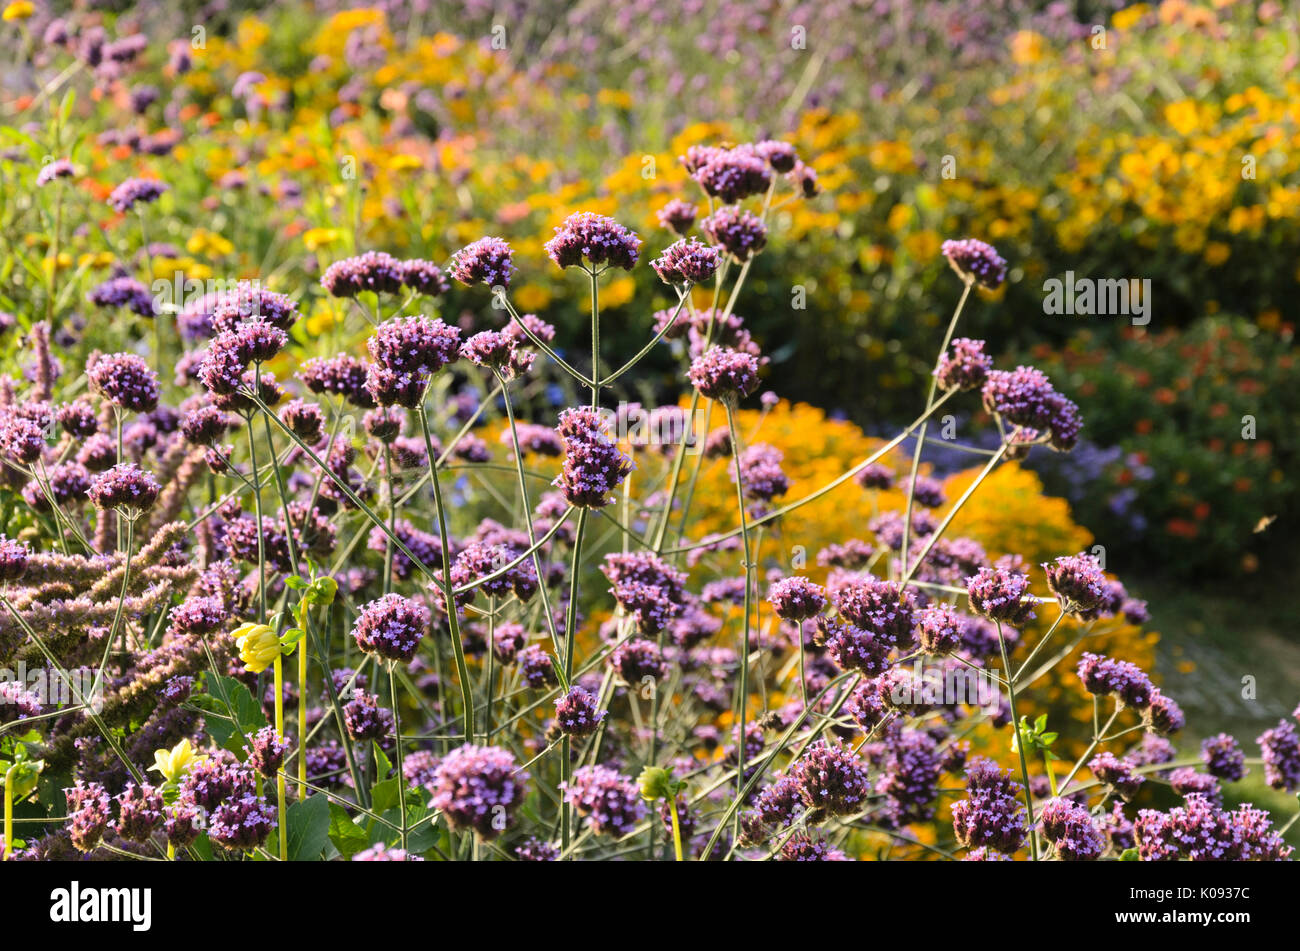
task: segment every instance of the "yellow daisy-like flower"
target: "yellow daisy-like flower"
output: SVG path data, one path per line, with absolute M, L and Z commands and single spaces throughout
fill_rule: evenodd
M 263 624 L 249 622 L 235 629 L 232 633 L 239 651 L 239 657 L 249 672 L 260 673 L 272 664 L 281 654 L 281 645 L 272 628 Z
M 35 13 L 35 5 L 29 0 L 15 0 L 15 2 L 9 3 L 3 10 L 3 20 L 9 22 L 28 19 Z
M 207 759 L 205 755 L 197 754 L 187 738 L 182 740 L 170 750 L 162 749 L 155 752 L 155 764 L 150 770 L 156 770 L 170 783 L 178 783 L 189 769 Z

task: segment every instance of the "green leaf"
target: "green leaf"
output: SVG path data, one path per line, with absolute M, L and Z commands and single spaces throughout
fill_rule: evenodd
M 1045 729 L 1047 721 L 1047 714 L 1045 713 L 1039 716 L 1035 721 L 1035 731 L 1040 733 Z
M 333 823 L 328 798 L 321 794 L 316 794 L 290 806 L 287 811 L 286 821 L 288 828 L 288 857 L 290 861 L 316 860 L 329 841 Z
M 205 718 L 206 729 L 216 742 L 223 748 L 240 755 L 247 737 L 268 724 L 260 705 L 243 683 L 232 678 L 216 675 L 210 672 L 206 675 L 207 693 L 193 695 L 188 702 L 204 711 L 216 715 Z
M 1130 848 L 1123 851 L 1120 856 L 1120 861 L 1139 861 L 1139 854 L 1137 848 Z
M 398 781 L 395 777 L 373 784 L 371 791 L 371 809 L 376 813 L 381 814 L 390 808 L 398 805 L 399 786 Z
M 350 859 L 352 855 L 366 848 L 369 844 L 366 832 L 354 822 L 343 807 L 333 802 L 329 802 L 328 807 L 330 819 L 328 833 L 328 838 L 344 857 Z

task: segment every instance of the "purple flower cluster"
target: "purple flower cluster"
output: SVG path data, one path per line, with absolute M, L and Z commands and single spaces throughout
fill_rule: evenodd
M 158 377 L 143 359 L 133 354 L 120 353 L 108 355 L 94 355 L 87 361 L 87 374 L 92 388 L 112 404 L 121 409 L 141 413 L 151 412 L 157 405 L 160 391 Z
M 384 252 L 369 251 L 360 255 L 334 262 L 324 272 L 320 281 L 323 288 L 333 297 L 351 298 L 362 292 L 385 293 L 397 293 L 402 289 L 406 276 L 405 263 Z
M 1021 430 L 1021 438 L 1029 442 L 1040 434 L 1047 434 L 1051 447 L 1064 452 L 1073 449 L 1083 425 L 1077 405 L 1056 391 L 1047 376 L 1037 369 L 1021 365 L 1012 371 L 990 370 L 982 388 L 982 400 L 986 410 Z
M 1068 799 L 1054 798 L 1045 804 L 1040 815 L 1041 827 L 1045 837 L 1056 849 L 1059 856 L 1066 861 L 1090 861 L 1099 858 L 1106 846 L 1106 841 L 1087 808 Z
M 108 279 L 94 287 L 87 296 L 89 302 L 103 308 L 126 308 L 141 317 L 154 318 L 157 314 L 153 299 L 147 286 L 130 276 L 119 276 Z
M 120 510 L 130 518 L 135 518 L 152 508 L 162 489 L 151 474 L 130 463 L 120 463 L 100 474 L 92 481 L 87 495 L 91 502 L 99 508 L 107 510 Z
M 573 805 L 578 814 L 586 819 L 593 832 L 599 835 L 623 836 L 645 818 L 646 810 L 636 783 L 626 778 L 616 770 L 602 765 L 591 765 L 575 770 L 570 781 L 564 787 L 565 801 Z
M 1126 706 L 1141 710 L 1149 708 L 1156 691 L 1148 676 L 1135 665 L 1129 662 L 1116 660 L 1100 655 L 1084 652 L 1077 667 L 1077 673 L 1085 689 L 1096 697 L 1112 695 Z
M 397 405 L 413 408 L 418 406 L 433 375 L 458 358 L 460 351 L 460 331 L 438 319 L 420 315 L 389 320 L 379 327 L 367 341 L 367 348 L 373 362 L 367 370 L 366 389 L 379 405 Z
M 660 257 L 651 262 L 651 266 L 664 282 L 671 285 L 704 283 L 713 277 L 720 264 L 718 249 L 691 238 L 684 238 L 674 243 L 664 250 Z
M 713 346 L 706 352 L 692 361 L 688 375 L 691 383 L 708 399 L 725 400 L 748 396 L 758 385 L 758 361 L 752 354 L 720 346 Z
M 735 206 L 724 206 L 700 222 L 701 231 L 715 244 L 724 249 L 741 263 L 763 250 L 767 242 L 767 227 L 760 218 L 749 211 Z
M 1029 596 L 1029 580 L 1026 574 L 1004 567 L 991 568 L 983 567 L 972 576 L 966 579 L 970 606 L 972 610 L 991 621 L 1005 623 L 1017 628 L 1022 627 L 1035 617 L 1032 600 Z
M 601 722 L 607 715 L 605 711 L 599 709 L 597 698 L 580 686 L 574 686 L 567 693 L 556 699 L 556 724 L 560 731 L 569 736 L 588 736 L 595 732 Z
M 1011 771 L 1002 769 L 992 760 L 978 757 L 967 768 L 967 798 L 954 802 L 952 809 L 953 825 L 958 844 L 967 849 L 992 849 L 1003 854 L 1012 854 L 1021 848 L 1027 835 L 1024 807 L 1020 799 L 1023 787 L 1011 779 Z
M 765 443 L 756 443 L 743 450 L 738 461 L 739 476 L 746 497 L 765 502 L 783 495 L 788 491 L 790 483 L 782 467 L 784 455 L 780 449 Z M 734 468 L 732 472 L 733 481 L 737 476 Z
M 630 270 L 637 263 L 641 241 L 637 235 L 613 219 L 590 212 L 578 212 L 571 215 L 560 225 L 555 228 L 555 236 L 544 244 L 544 248 L 548 256 L 562 269 L 577 266 L 595 269 L 605 266 Z
M 1119 795 L 1126 801 L 1134 798 L 1144 781 L 1144 776 L 1135 772 L 1132 762 L 1127 759 L 1119 758 L 1109 751 L 1100 753 L 1087 763 L 1088 767 L 1100 782 L 1112 786 Z
M 422 637 L 429 632 L 431 619 L 429 610 L 423 604 L 395 593 L 391 593 L 365 605 L 359 613 L 353 632 L 358 645 L 364 652 L 377 654 L 380 658 L 406 663 L 413 660 Z
M 801 576 L 793 576 L 775 581 L 769 589 L 767 599 L 778 616 L 787 621 L 799 622 L 817 616 L 827 604 L 825 591 L 822 587 Z
M 1053 562 L 1043 564 L 1049 588 L 1062 605 L 1062 609 L 1068 613 L 1080 613 L 1094 608 L 1101 600 L 1106 590 L 1107 582 L 1097 558 L 1091 554 L 1081 553 L 1077 555 L 1059 557 Z
M 565 457 L 562 471 L 551 484 L 560 490 L 571 505 L 588 508 L 599 508 L 609 503 L 611 494 L 633 470 L 633 461 L 621 452 L 609 434 L 607 422 L 600 412 L 594 409 L 583 407 L 563 410 L 557 429 L 564 445 Z
M 702 187 L 706 194 L 728 204 L 740 201 L 748 197 L 765 193 L 771 184 L 772 174 L 765 156 L 754 145 L 741 145 L 733 148 L 691 147 L 683 161 L 689 174 Z
M 966 338 L 958 338 L 952 341 L 951 351 L 942 356 L 934 373 L 939 387 L 944 390 L 974 390 L 983 386 L 993 365 L 993 358 L 984 352 L 985 341 Z
M 1256 740 L 1262 751 L 1266 781 L 1272 788 L 1290 792 L 1300 791 L 1300 734 L 1295 725 L 1286 720 L 1281 720 L 1276 726 L 1265 731 Z
M 976 239 L 946 240 L 941 246 L 941 252 L 951 265 L 964 280 L 976 282 L 989 289 L 996 289 L 1005 281 L 1007 274 L 1007 263 L 992 246 Z
M 1209 774 L 1227 782 L 1234 782 L 1243 778 L 1246 774 L 1245 756 L 1234 737 L 1226 733 L 1221 733 L 1215 736 L 1207 738 L 1201 742 L 1201 755 Z
M 514 270 L 512 249 L 503 239 L 496 237 L 484 237 L 463 248 L 454 255 L 449 266 L 449 273 L 455 280 L 469 286 L 481 283 L 491 288 L 508 287 Z
M 431 803 L 433 808 L 440 810 L 454 829 L 470 829 L 486 840 L 494 839 L 513 823 L 515 811 L 527 794 L 528 773 L 519 769 L 513 755 L 507 750 L 497 747 L 467 744 L 448 753 L 438 765 L 432 781 L 433 793 Z
M 840 616 L 891 647 L 911 643 L 916 605 L 914 594 L 909 590 L 900 588 L 898 584 L 868 576 L 863 579 L 849 582 L 832 592 Z
M 1172 861 L 1181 858 L 1193 861 L 1283 861 L 1294 851 L 1272 827 L 1268 813 L 1243 804 L 1230 813 L 1203 796 L 1191 795 L 1183 805 L 1164 813 L 1153 810 L 1141 810 L 1133 825 L 1133 834 L 1140 859 L 1144 861 Z
M 138 204 L 155 202 L 169 188 L 165 183 L 151 179 L 129 178 L 114 188 L 108 199 L 108 204 L 120 213 L 126 213 Z
M 851 815 L 863 810 L 871 788 L 865 764 L 851 752 L 839 745 L 819 739 L 809 747 L 790 769 L 790 775 L 799 785 L 799 793 L 805 805 L 825 816 L 838 816 Z

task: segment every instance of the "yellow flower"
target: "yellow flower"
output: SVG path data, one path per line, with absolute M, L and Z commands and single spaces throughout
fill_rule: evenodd
M 35 10 L 34 4 L 28 0 L 16 0 L 4 7 L 3 16 L 3 20 L 8 22 L 28 19 L 34 14 Z
M 178 783 L 189 769 L 208 759 L 203 755 L 196 754 L 187 738 L 182 740 L 170 750 L 162 749 L 155 752 L 155 765 L 149 769 L 158 771 L 169 783 Z
M 249 672 L 260 673 L 270 666 L 281 653 L 281 645 L 272 628 L 263 624 L 249 622 L 238 627 L 232 633 L 239 651 L 239 657 Z

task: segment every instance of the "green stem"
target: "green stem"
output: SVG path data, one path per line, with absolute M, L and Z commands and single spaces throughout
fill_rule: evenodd
M 435 506 L 440 538 L 442 566 L 440 585 L 443 591 L 454 656 L 461 688 L 465 737 L 474 736 L 474 721 L 475 717 L 473 693 L 465 660 L 458 615 L 451 575 L 451 550 L 447 526 L 448 512 L 443 500 L 437 464 L 432 442 L 426 405 L 422 399 L 417 411 L 428 457 L 430 478 L 434 493 Z
M 724 400 L 736 472 L 736 493 L 743 541 L 745 578 L 744 612 L 738 700 L 737 774 L 736 780 L 737 798 L 741 795 L 745 780 L 746 732 L 748 706 L 748 676 L 750 652 L 752 590 L 754 577 L 754 568 L 744 494 L 743 476 L 740 463 L 740 450 L 732 400 Z
M 1031 839 L 1031 854 L 1034 861 L 1038 860 L 1039 852 L 1037 831 L 1034 827 L 1034 814 L 1027 763 L 1024 751 L 1024 743 L 1020 741 L 1016 691 L 1010 672 L 1009 656 L 1000 620 L 997 625 L 999 643 L 1004 671 L 1007 675 L 1007 686 L 1011 715 L 1011 725 L 1020 763 L 1023 786 L 1023 793 L 1027 811 L 1027 818 Z
M 279 857 L 281 861 L 287 861 L 287 843 L 288 833 L 286 819 L 286 783 L 283 768 L 277 770 L 276 785 L 278 820 L 278 837 Z M 277 736 L 282 742 L 284 737 L 283 668 L 283 655 L 276 655 L 274 662 L 274 683 L 275 697 L 274 701 L 275 723 Z
M 396 769 L 399 791 L 400 823 L 401 823 L 400 838 L 401 849 L 406 850 L 408 842 L 408 830 L 406 796 L 406 781 L 404 776 L 401 725 L 395 674 L 395 660 L 387 663 L 391 706 L 394 718 L 395 749 Z

